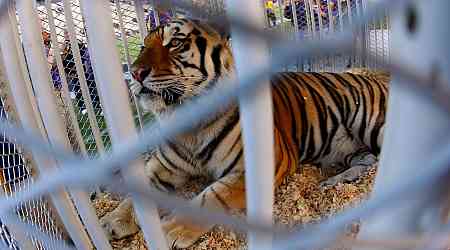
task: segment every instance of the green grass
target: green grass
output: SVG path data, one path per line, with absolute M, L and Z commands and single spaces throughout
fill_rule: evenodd
M 83 135 L 83 140 L 87 150 L 90 155 L 94 155 L 98 154 L 98 150 L 96 142 L 93 133 L 91 125 L 85 123 L 89 123 L 88 114 L 83 114 L 77 109 L 76 113 L 79 126 L 80 126 L 82 137 Z M 102 139 L 104 146 L 105 150 L 108 151 L 111 149 L 111 140 L 108 132 L 108 128 L 106 120 L 103 115 L 98 114 L 96 117 Z M 151 113 L 148 113 L 142 116 L 143 126 L 150 123 L 155 119 Z M 135 105 L 133 105 L 132 108 L 133 115 L 136 127 L 139 129 L 139 121 Z
M 89 124 L 88 114 L 82 114 L 80 110 L 75 103 L 71 104 L 74 105 L 78 123 L 81 130 L 82 138 L 88 152 L 88 154 L 93 156 L 98 154 L 98 150 L 90 123 Z M 104 146 L 107 151 L 111 149 L 111 140 L 108 131 L 108 126 L 105 117 L 97 113 L 96 118 L 99 128 Z M 136 37 L 128 37 L 128 50 L 132 61 L 135 60 L 139 53 L 141 44 L 140 39 Z M 127 62 L 125 46 L 122 40 L 118 40 L 116 45 L 119 51 L 120 57 L 122 62 Z M 154 118 L 152 114 L 149 113 L 142 116 L 143 124 L 147 124 L 152 122 Z M 132 110 L 136 128 L 139 128 L 139 121 L 135 105 L 132 105 Z
M 129 36 L 127 42 L 128 40 L 128 49 L 132 61 L 135 60 L 138 55 L 140 51 L 141 42 L 139 38 L 131 36 Z M 126 53 L 126 49 L 123 41 L 121 40 L 117 40 L 117 46 L 119 51 L 120 57 L 122 62 L 127 62 Z

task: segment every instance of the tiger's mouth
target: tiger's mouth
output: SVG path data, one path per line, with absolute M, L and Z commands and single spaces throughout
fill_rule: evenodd
M 180 104 L 183 94 L 178 91 L 180 90 L 176 91 L 170 88 L 172 87 L 163 88 L 165 89 L 154 90 L 143 85 L 142 88 L 141 93 L 149 95 L 150 98 L 161 98 L 166 106 L 171 106 L 175 104 Z

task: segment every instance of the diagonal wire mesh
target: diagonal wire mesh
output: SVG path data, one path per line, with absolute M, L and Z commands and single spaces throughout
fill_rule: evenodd
M 52 51 L 51 46 L 58 46 L 61 53 L 60 55 L 50 54 L 49 60 L 52 67 L 52 78 L 56 95 L 61 96 L 62 75 L 65 76 L 70 97 L 70 101 L 75 111 L 78 125 L 80 131 L 88 154 L 92 156 L 96 155 L 98 151 L 99 143 L 104 145 L 107 150 L 110 146 L 110 142 L 106 123 L 103 114 L 99 96 L 96 85 L 87 43 L 87 38 L 79 1 L 70 1 L 70 9 L 72 13 L 72 17 L 79 53 L 85 80 L 87 85 L 91 103 L 95 118 L 95 124 L 90 123 L 87 107 L 87 103 L 82 94 L 81 81 L 83 80 L 80 76 L 77 70 L 77 63 L 69 38 L 68 28 L 66 24 L 68 17 L 65 15 L 63 1 L 58 1 L 51 4 L 51 8 L 57 37 L 57 41 L 53 41 L 47 50 Z M 50 32 L 49 21 L 47 10 L 43 4 L 37 7 L 44 32 Z M 54 57 L 61 56 L 64 69 L 62 72 L 56 67 Z M 99 129 L 101 136 L 101 141 L 97 141 L 94 134 L 94 129 Z M 73 130 L 78 128 L 72 128 L 69 137 L 74 146 L 75 134 Z M 63 103 L 63 107 L 69 105 Z M 68 111 L 66 107 L 66 117 Z
M 0 189 L 0 195 L 9 199 L 15 196 L 15 192 L 27 190 L 33 186 L 34 181 L 32 164 L 32 160 L 26 160 L 29 156 L 18 146 L 14 138 L 9 136 L 5 131 L 0 129 Z M 63 237 L 59 227 L 54 220 L 54 211 L 49 205 L 44 197 L 42 196 L 19 204 L 14 208 L 21 221 L 35 226 L 41 231 L 50 236 L 50 242 L 45 243 L 34 237 L 30 236 L 33 244 L 36 249 L 55 249 L 55 242 L 60 241 Z M 0 68 L 0 119 L 8 120 L 12 120 L 10 113 L 14 110 L 13 106 L 8 98 L 8 90 L 4 77 L 3 65 Z M 16 242 L 6 226 L 0 221 L 0 236 L 2 240 L 6 245 L 8 249 L 19 249 L 19 244 Z

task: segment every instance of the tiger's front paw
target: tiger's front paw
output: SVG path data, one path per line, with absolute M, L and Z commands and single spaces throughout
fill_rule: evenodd
M 206 226 L 201 226 L 187 219 L 182 218 L 177 216 L 173 216 L 172 218 L 167 219 L 163 221 L 163 228 L 166 233 L 166 238 L 172 250 L 174 247 L 179 248 L 185 248 L 189 247 L 195 243 L 202 235 L 208 232 L 210 228 Z
M 131 199 L 125 199 L 117 208 L 100 219 L 100 223 L 109 239 L 121 239 L 128 236 L 133 235 L 139 231 L 139 227 L 136 223 L 132 209 L 132 203 Z

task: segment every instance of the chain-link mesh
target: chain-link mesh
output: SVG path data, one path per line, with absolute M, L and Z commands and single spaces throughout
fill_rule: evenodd
M 363 0 L 277 0 L 270 4 L 266 4 L 270 1 L 265 1 L 267 25 L 270 29 L 282 32 L 292 39 L 307 40 L 312 38 L 317 39 L 321 39 L 333 33 L 342 31 L 343 27 L 347 26 L 357 17 L 363 14 L 367 1 Z M 356 32 L 355 48 L 353 53 L 344 55 L 338 53 L 336 54 L 323 56 L 309 60 L 298 59 L 296 64 L 286 65 L 283 70 L 292 71 L 327 71 L 338 72 L 353 68 L 365 67 L 372 68 L 376 68 L 381 62 L 385 62 L 389 56 L 388 35 L 388 19 L 386 19 L 367 26 L 367 28 Z M 365 46 L 368 46 L 370 53 L 375 56 L 378 60 L 367 62 L 364 55 L 356 51 L 364 51 Z
M 81 67 L 84 73 L 84 77 L 80 77 L 77 67 L 77 61 L 69 37 L 67 26 L 67 16 L 65 15 L 63 1 L 52 3 L 51 9 L 54 19 L 54 23 L 57 37 L 57 41 L 49 41 L 47 45 L 49 53 L 49 62 L 51 69 L 53 83 L 56 93 L 61 95 L 61 88 L 63 83 L 61 79 L 62 74 L 65 76 L 70 97 L 76 115 L 79 128 L 88 154 L 95 155 L 98 151 L 98 143 L 95 139 L 92 126 L 96 126 L 96 124 L 91 124 L 89 120 L 87 107 L 88 103 L 84 98 L 82 92 L 81 81 L 85 79 L 88 89 L 91 103 L 101 136 L 102 142 L 107 150 L 111 146 L 110 141 L 97 89 L 93 70 L 87 44 L 87 39 L 83 19 L 81 12 L 79 1 L 70 1 L 71 6 L 72 18 L 77 41 L 76 41 L 80 55 Z M 49 21 L 47 10 L 44 6 L 38 6 L 38 11 L 44 32 L 50 32 Z M 68 122 L 69 137 L 72 144 L 76 146 L 74 128 L 70 126 L 71 122 Z M 63 73 L 56 66 L 54 57 L 60 56 L 64 68 Z M 53 46 L 57 46 L 62 53 L 59 55 L 53 54 Z M 67 115 L 67 105 L 63 103 L 66 107 L 65 112 Z
M 82 141 L 89 155 L 96 155 L 98 151 L 98 143 L 95 139 L 93 128 L 87 113 L 88 102 L 82 96 L 79 71 L 76 67 L 76 59 L 68 36 L 67 17 L 64 10 L 63 1 L 56 1 L 50 5 L 56 33 L 56 40 L 45 37 L 51 32 L 48 10 L 42 5 L 38 5 L 38 11 L 42 24 L 45 46 L 51 71 L 54 90 L 57 97 L 61 112 L 65 119 L 70 141 L 75 151 L 80 152 L 80 147 L 75 130 L 79 130 L 82 136 Z M 266 7 L 267 21 L 267 27 L 285 33 L 293 39 L 300 40 L 321 38 L 330 33 L 341 31 L 343 27 L 349 24 L 354 17 L 363 13 L 363 0 L 277 0 L 270 11 Z M 368 46 L 370 53 L 380 60 L 366 62 L 358 55 L 343 55 L 335 54 L 309 60 L 298 58 L 296 64 L 285 66 L 284 70 L 293 71 L 341 71 L 351 67 L 376 67 L 379 63 L 387 60 L 389 53 L 387 42 L 389 38 L 387 21 L 380 21 L 367 26 L 367 32 L 362 32 L 358 36 L 359 42 L 357 46 Z M 118 50 L 121 58 L 126 84 L 132 79 L 128 68 L 139 52 L 141 43 L 138 20 L 133 0 L 121 0 L 119 1 L 110 1 Z M 78 0 L 72 0 L 70 4 L 81 62 L 89 93 L 102 141 L 106 149 L 110 148 L 111 144 L 98 93 L 90 58 L 83 18 Z M 32 181 L 29 168 L 20 150 L 2 135 L 0 139 L 2 151 L 0 155 L 2 160 L 1 185 L 6 195 L 13 195 L 14 191 L 28 187 Z M 51 219 L 50 210 L 44 200 L 40 199 L 23 205 L 18 210 L 21 217 L 37 225 L 56 239 L 61 238 L 61 234 Z M 208 9 L 219 13 L 224 11 L 224 0 L 210 0 L 208 1 L 192 1 Z M 0 223 L 0 237 L 11 249 L 15 249 L 14 241 L 5 225 Z M 148 4 L 144 4 L 144 11 L 147 23 L 152 23 L 152 9 Z M 62 92 L 62 84 L 66 84 L 71 96 L 69 100 L 64 98 Z M 69 105 L 75 109 L 76 121 L 71 119 L 68 109 Z M 55 65 L 55 57 L 60 57 L 63 64 L 63 71 Z M 50 249 L 35 241 L 36 248 L 43 249 Z M 6 117 L 3 104 L 3 98 L 0 116 Z M 55 45 L 60 49 L 60 54 L 54 54 Z M 143 121 L 137 119 L 139 112 L 135 109 L 137 123 Z M 174 15 L 176 11 L 172 10 L 168 15 Z M 147 29 L 151 29 L 153 25 L 147 25 Z M 64 75 L 66 83 L 61 80 Z
M 22 191 L 30 188 L 33 183 L 33 170 L 31 161 L 27 160 L 30 156 L 24 153 L 20 147 L 15 142 L 14 138 L 7 137 L 5 131 L 0 131 L 0 195 L 8 197 L 14 197 L 15 192 Z M 23 221 L 34 225 L 43 232 L 49 235 L 51 239 L 55 242 L 62 239 L 62 234 L 55 222 L 53 212 L 46 200 L 42 196 L 38 199 L 28 201 L 16 207 L 16 211 L 18 215 Z M 4 119 L 12 121 L 16 120 L 13 106 L 10 99 L 3 70 L 3 65 L 0 65 L 0 119 Z M 5 224 L 0 221 L 0 238 L 8 249 L 19 249 L 19 244 L 16 242 Z M 51 245 L 47 245 L 35 238 L 31 237 L 33 245 L 38 249 L 56 249 Z

